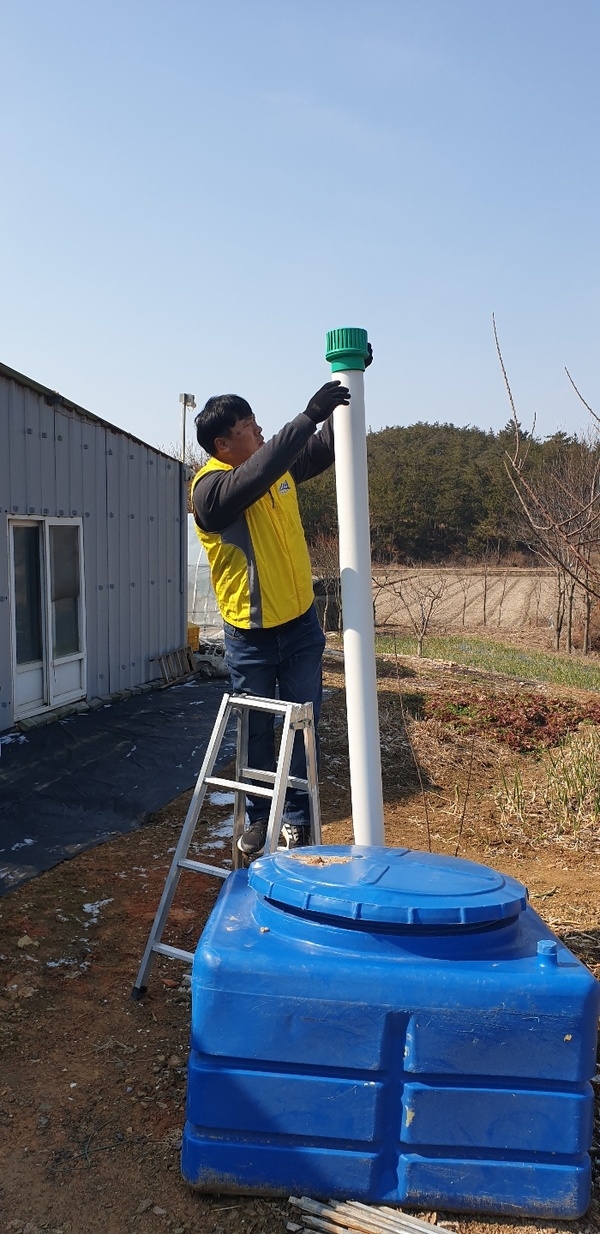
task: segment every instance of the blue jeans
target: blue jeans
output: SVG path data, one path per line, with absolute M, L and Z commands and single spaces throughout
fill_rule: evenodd
M 325 642 L 314 605 L 300 617 L 277 627 L 246 630 L 224 623 L 225 657 L 234 692 L 301 703 L 312 702 L 316 729 L 320 714 L 322 699 L 322 658 Z M 265 713 L 250 712 L 248 764 L 260 770 L 275 771 L 275 750 L 273 717 Z M 285 819 L 296 826 L 309 826 L 310 819 L 307 793 L 295 789 L 288 789 L 284 813 Z M 306 779 L 306 769 L 303 732 L 295 734 L 290 770 L 291 775 Z M 264 798 L 253 798 L 249 795 L 247 799 L 247 811 L 250 823 L 267 816 L 269 807 Z

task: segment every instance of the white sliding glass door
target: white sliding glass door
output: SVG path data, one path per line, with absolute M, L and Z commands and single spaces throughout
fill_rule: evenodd
M 80 520 L 25 519 L 10 521 L 10 536 L 12 591 L 14 696 L 15 720 L 50 709 L 86 696 L 83 590 L 82 529 Z

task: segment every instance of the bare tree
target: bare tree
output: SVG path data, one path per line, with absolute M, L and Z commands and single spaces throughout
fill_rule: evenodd
M 339 563 L 339 540 L 337 536 L 319 533 L 310 544 L 310 554 L 312 570 L 315 577 L 315 596 L 323 630 L 340 630 L 342 623 L 340 570 Z
M 398 568 L 390 563 L 386 565 L 378 565 L 372 575 L 372 587 L 374 602 L 375 625 L 379 628 L 388 626 L 393 628 L 397 626 L 398 611 L 400 603 L 399 599 L 403 578 L 398 572 Z
M 182 442 L 181 441 L 166 445 L 161 445 L 158 447 L 162 452 L 179 461 L 183 461 L 189 469 L 195 472 L 201 468 L 206 462 L 208 458 L 207 454 L 196 442 L 186 441 L 185 458 L 182 457 L 183 453 Z
M 508 576 L 505 572 L 502 577 L 502 588 L 500 597 L 498 603 L 498 610 L 497 623 L 500 627 L 502 619 L 502 611 L 508 583 Z
M 540 623 L 540 609 L 542 588 L 540 579 L 536 578 L 534 583 L 533 594 L 535 601 L 535 626 L 538 627 Z
M 580 589 L 584 598 L 583 651 L 590 650 L 590 620 L 593 599 L 600 599 L 600 446 L 597 427 L 585 437 L 570 440 L 538 480 L 532 473 L 529 457 L 532 437 L 523 438 L 493 318 L 494 335 L 498 357 L 509 400 L 514 431 L 514 447 L 505 454 L 505 467 L 521 509 L 527 531 L 523 537 L 539 556 L 557 569 L 558 586 L 555 643 L 559 647 L 561 630 L 566 615 L 568 648 L 572 649 L 573 612 L 576 589 Z M 570 383 L 598 427 L 600 419 L 581 395 L 566 369 Z
M 474 582 L 474 578 L 472 574 L 467 574 L 463 575 L 459 575 L 457 581 L 463 597 L 461 619 L 463 628 L 466 623 L 466 612 L 468 604 L 468 598 Z
M 162 452 L 179 461 L 184 463 L 188 471 L 188 477 L 191 480 L 198 470 L 206 463 L 208 456 L 204 450 L 196 443 L 187 441 L 185 451 L 185 458 L 182 457 L 183 453 L 182 441 L 167 445 L 162 445 L 158 447 Z M 188 513 L 192 512 L 191 497 L 190 492 L 188 492 Z
M 428 631 L 435 608 L 441 601 L 445 593 L 447 581 L 441 572 L 433 577 L 428 573 L 416 573 L 402 581 L 402 585 L 398 593 L 401 604 L 417 639 L 417 655 L 422 656 L 424 639 Z
M 488 545 L 481 557 L 482 573 L 482 612 L 483 626 L 487 626 L 487 607 L 489 587 L 489 577 L 492 554 Z
M 555 638 L 554 643 L 556 652 L 560 650 L 561 635 L 564 622 L 566 599 L 565 575 L 562 569 L 558 568 L 556 578 L 556 603 L 554 619 Z

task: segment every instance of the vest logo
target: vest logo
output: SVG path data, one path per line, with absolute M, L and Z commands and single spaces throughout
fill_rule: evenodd
M 291 491 L 291 487 L 285 478 L 279 485 L 279 493 L 282 494 Z

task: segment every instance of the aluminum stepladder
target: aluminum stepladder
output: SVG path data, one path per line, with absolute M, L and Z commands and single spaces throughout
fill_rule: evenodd
M 162 937 L 181 874 L 183 870 L 212 875 L 224 880 L 232 871 L 194 860 L 187 856 L 208 786 L 234 791 L 234 812 L 232 842 L 232 867 L 235 871 L 248 863 L 236 844 L 244 828 L 247 794 L 271 800 L 264 853 L 276 850 L 281 829 L 286 793 L 289 786 L 308 793 L 311 844 L 321 844 L 321 830 L 315 733 L 312 703 L 300 704 L 245 695 L 224 694 L 165 884 L 131 996 L 135 1002 L 145 994 L 154 956 L 158 954 L 192 964 L 194 953 L 163 943 Z M 274 773 L 248 767 L 249 718 L 252 710 L 270 713 L 283 718 L 282 730 L 276 767 Z M 234 780 L 212 775 L 229 722 L 234 714 L 237 719 L 236 767 Z M 307 772 L 306 779 L 290 776 L 290 767 L 294 740 L 298 731 L 303 733 Z

